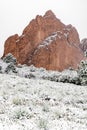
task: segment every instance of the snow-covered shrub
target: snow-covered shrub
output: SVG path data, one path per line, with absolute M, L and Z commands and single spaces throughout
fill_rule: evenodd
M 61 75 L 58 80 L 59 82 L 68 83 L 69 83 L 70 77 L 69 75 Z
M 77 70 L 79 78 L 81 85 L 87 85 L 87 60 L 83 61 L 82 60 L 78 68 L 78 72 Z
M 80 81 L 78 76 L 70 78 L 69 79 L 69 83 L 74 83 L 72 84 L 80 85 Z
M 16 110 L 14 114 L 14 118 L 17 119 L 24 119 L 24 118 L 28 119 L 30 116 L 27 110 L 23 109 L 19 108 L 21 109 Z
M 18 63 L 17 68 L 22 68 L 23 67 L 20 63 L 19 65 Z
M 30 70 L 30 72 L 35 72 L 36 71 L 36 67 L 34 65 L 30 65 L 32 66 L 29 66 Z
M 79 77 L 76 71 L 72 69 L 66 69 L 68 70 L 63 70 L 65 71 L 61 72 L 61 76 L 60 74 L 59 79 L 58 81 L 60 82 L 67 83 L 80 84 Z
M 56 109 L 58 110 L 55 110 L 54 114 L 54 118 L 57 119 L 63 118 L 65 116 L 65 112 L 61 109 Z
M 0 73 L 2 73 L 2 66 L 0 66 Z
M 46 105 L 44 105 L 42 109 L 42 111 L 47 112 L 49 112 L 49 107 Z
M 49 72 L 51 71 L 46 71 L 49 73 L 47 73 L 43 75 L 42 74 L 42 79 L 53 81 L 58 82 L 58 81 L 60 74 L 59 72 L 55 71 L 51 72 L 53 71 Z
M 59 73 L 60 72 L 56 72 L 52 74 L 46 75 L 45 77 L 45 75 L 41 78 L 48 80 L 57 82 L 70 83 L 76 84 L 80 84 L 79 77 L 80 76 L 78 76 L 76 71 L 72 69 L 69 69 L 65 70 Z
M 13 102 L 14 105 L 25 105 L 25 99 L 17 97 L 13 98 L 12 102 Z
M 7 73 L 9 73 L 11 70 L 13 73 L 17 73 L 16 67 L 13 63 L 9 63 L 6 68 L 5 71 Z
M 40 120 L 39 118 L 39 122 L 38 125 L 39 129 L 47 130 L 49 128 L 47 126 L 48 120 L 41 118 Z
M 76 85 L 80 84 L 79 77 L 77 76 L 72 77 L 69 75 L 62 75 L 60 76 L 58 81 L 61 82 L 65 83 L 69 83 L 78 84 Z
M 17 62 L 15 57 L 10 53 L 8 53 L 3 59 L 3 61 L 7 63 L 11 63 L 12 62 L 14 64 L 18 63 Z
M 28 65 L 27 64 L 23 64 L 22 67 L 28 67 Z
M 39 69 L 40 72 L 45 72 L 47 70 L 45 68 L 41 67 Z
M 28 73 L 30 74 L 26 74 L 25 77 L 26 78 L 30 78 L 28 79 L 32 78 L 35 78 L 35 75 L 32 73 Z

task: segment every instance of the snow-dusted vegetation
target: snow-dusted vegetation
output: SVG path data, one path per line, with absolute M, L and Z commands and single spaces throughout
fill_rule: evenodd
M 84 87 L 78 84 L 81 82 L 83 83 L 83 79 L 84 77 L 86 81 L 86 62 L 84 62 L 84 69 L 83 66 L 83 61 L 79 67 L 78 71 L 74 71 L 73 69 L 69 69 L 62 72 L 48 71 L 43 68 L 39 68 L 39 69 L 33 66 L 33 65 L 29 67 L 26 65 L 20 65 L 20 64 L 16 66 L 16 60 L 10 53 L 7 58 L 7 59 L 0 60 L 0 130 L 53 130 L 87 130 L 87 88 L 86 83 Z M 80 70 L 85 70 L 83 71 Z
M 77 72 L 78 71 L 76 71 L 71 68 L 67 70 L 61 71 L 63 72 L 53 71 L 48 71 L 44 68 L 37 68 L 32 65 L 30 66 L 25 65 L 27 64 L 22 65 L 20 64 L 16 65 L 16 59 L 10 54 L 9 54 L 2 60 L 0 60 L 0 68 L 1 66 L 0 72 L 2 73 L 13 74 L 17 76 L 28 78 L 31 79 L 29 78 L 39 79 L 43 79 L 52 81 L 61 82 L 65 82 L 69 83 L 80 84 L 79 78 Z
M 18 130 L 68 130 L 86 130 L 87 128 L 87 86 L 83 86 L 75 85 L 67 83 L 60 83 L 52 81 L 37 79 L 29 79 L 13 75 L 4 74 L 0 74 L 0 130 L 13 130 L 11 129 Z

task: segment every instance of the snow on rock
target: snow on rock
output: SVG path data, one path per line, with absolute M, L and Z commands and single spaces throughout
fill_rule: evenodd
M 54 41 L 55 41 L 57 37 L 58 37 L 60 40 L 62 36 L 62 32 L 60 31 L 56 31 L 58 32 L 54 32 L 49 36 L 36 48 L 34 52 L 34 55 L 37 53 L 38 49 L 43 48 L 47 47 L 45 48 L 48 49 L 49 44 L 50 44 Z
M 62 31 L 58 31 L 53 33 L 43 41 L 38 47 L 39 50 L 42 46 L 43 47 L 47 46 L 55 40 L 56 40 L 57 37 L 60 39 L 64 36 L 67 38 L 69 34 L 69 32 L 67 32 L 63 34 Z
M 13 130 L 11 129 L 18 130 L 87 130 L 87 86 L 83 86 L 75 85 L 67 83 L 60 83 L 47 80 L 37 79 L 29 79 L 22 77 L 16 76 L 14 75 L 0 74 L 0 130 Z M 32 70 L 34 73 L 34 68 Z
M 54 33 L 45 39 L 38 47 L 38 49 L 42 47 L 48 46 L 51 42 L 52 44 L 52 41 L 56 40 L 57 34 L 57 32 L 54 32 Z

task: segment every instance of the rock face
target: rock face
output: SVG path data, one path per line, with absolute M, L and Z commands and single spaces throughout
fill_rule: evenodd
M 84 53 L 87 49 L 87 38 L 85 38 L 81 40 L 80 47 Z
M 36 16 L 36 18 L 32 20 L 29 24 L 23 31 L 22 35 L 20 36 L 19 37 L 16 33 L 15 35 L 8 38 L 5 43 L 4 53 L 3 57 L 9 53 L 12 53 L 17 59 L 18 63 L 30 65 L 32 64 L 36 66 L 37 67 L 43 67 L 49 70 L 57 70 L 61 71 L 62 70 L 70 67 L 77 68 L 77 66 L 79 63 L 84 57 L 82 52 L 79 47 L 80 42 L 78 33 L 76 29 L 71 25 L 64 25 L 60 20 L 56 18 L 55 14 L 50 10 L 46 12 L 44 16 Z

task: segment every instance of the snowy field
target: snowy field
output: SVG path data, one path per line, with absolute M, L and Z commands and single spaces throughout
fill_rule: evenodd
M 82 86 L 66 83 L 62 83 L 46 80 L 45 80 L 38 78 L 30 79 L 22 77 L 16 76 L 17 75 L 0 74 L 0 130 L 87 130 L 87 86 Z

